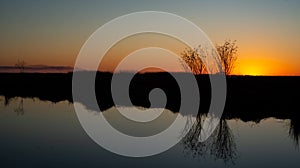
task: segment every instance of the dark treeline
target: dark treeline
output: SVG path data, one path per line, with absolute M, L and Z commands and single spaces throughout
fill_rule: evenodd
M 299 106 L 300 94 L 300 77 L 278 77 L 256 76 L 227 76 L 227 98 L 223 117 L 227 119 L 238 118 L 244 121 L 253 121 L 258 122 L 262 119 L 272 117 L 283 119 L 290 119 L 299 116 L 300 110 Z M 8 104 L 10 99 L 15 97 L 32 98 L 37 98 L 54 102 L 66 100 L 73 103 L 72 96 L 72 73 L 62 74 L 19 73 L 4 73 L 0 75 L 0 95 L 5 96 L 5 103 Z M 174 78 L 169 73 L 147 73 L 145 74 L 139 74 L 135 75 L 130 84 L 129 92 L 132 103 L 137 106 L 150 107 L 149 92 L 154 88 L 160 88 L 164 90 L 167 97 L 167 103 L 166 108 L 174 112 L 178 112 L 180 108 L 180 90 Z M 102 111 L 107 109 L 115 105 L 111 96 L 111 83 L 112 73 L 98 73 L 95 82 L 95 87 L 98 104 Z M 208 75 L 197 75 L 196 78 L 199 86 L 200 94 L 200 108 L 199 113 L 205 113 L 209 110 L 211 95 L 210 81 Z M 88 100 L 79 100 L 90 109 L 96 109 L 96 107 L 89 106 Z M 126 77 L 127 73 L 119 73 L 118 77 Z M 179 76 L 184 77 L 185 73 L 175 73 Z M 90 72 L 76 72 L 85 75 Z M 117 105 L 129 105 L 125 103 Z

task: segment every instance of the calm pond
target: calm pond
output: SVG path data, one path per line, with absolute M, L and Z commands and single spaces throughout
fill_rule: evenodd
M 80 124 L 75 112 L 73 104 L 67 101 L 62 101 L 55 103 L 48 101 L 42 101 L 36 98 L 24 98 L 18 97 L 6 100 L 4 96 L 0 96 L 0 147 L 1 151 L 0 156 L 0 167 L 225 167 L 299 167 L 300 163 L 300 154 L 298 141 L 299 135 L 299 120 L 287 119 L 280 119 L 272 117 L 263 119 L 258 121 L 244 121 L 240 118 L 226 119 L 222 119 L 219 125 L 212 136 L 205 143 L 197 143 L 197 125 L 176 145 L 170 149 L 160 154 L 148 157 L 140 158 L 134 158 L 117 155 L 108 151 L 101 147 L 89 137 Z M 128 125 L 119 118 L 114 116 L 117 110 L 114 106 L 103 112 L 109 118 L 112 124 L 123 132 L 143 136 L 166 126 L 165 124 L 180 114 L 165 110 L 161 122 L 157 122 L 154 127 L 149 126 L 150 129 L 142 130 L 142 128 Z M 131 107 L 125 107 L 130 110 Z

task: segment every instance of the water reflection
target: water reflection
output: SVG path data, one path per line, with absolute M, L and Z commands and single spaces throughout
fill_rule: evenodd
M 196 122 L 192 125 L 191 123 L 187 123 L 187 127 L 185 128 L 185 132 L 189 127 L 190 129 L 187 135 L 184 139 L 183 144 L 184 142 L 186 150 L 185 152 L 188 156 L 189 152 L 193 157 L 200 156 L 209 153 L 217 159 L 221 159 L 226 162 L 230 162 L 234 163 L 234 159 L 236 156 L 236 146 L 234 141 L 234 137 L 227 123 L 227 119 L 239 119 L 245 122 L 249 122 L 250 121 L 259 124 L 262 120 L 273 117 L 278 119 L 282 119 L 284 120 L 289 119 L 289 123 L 288 136 L 292 139 L 294 143 L 296 148 L 300 147 L 299 141 L 300 137 L 300 120 L 299 115 L 295 112 L 287 113 L 286 112 L 284 116 L 280 111 L 280 115 L 278 112 L 270 113 L 271 112 L 262 113 L 257 113 L 253 112 L 252 114 L 235 112 L 231 113 L 225 110 L 218 126 L 211 137 L 206 142 L 202 143 L 198 142 L 203 122 L 206 116 L 206 113 L 199 113 L 196 117 Z M 0 96 L 4 106 L 9 106 L 11 102 L 14 102 L 14 107 L 13 111 L 18 115 L 25 115 L 24 102 L 24 97 L 14 97 Z M 164 125 L 169 125 L 169 122 L 165 122 L 163 127 L 167 127 Z M 111 108 L 106 110 L 105 110 L 107 116 L 108 114 L 106 111 L 110 111 Z M 112 120 L 112 123 L 115 127 L 116 123 Z M 52 102 L 50 99 L 49 101 L 53 103 L 57 103 L 56 101 Z M 213 149 L 213 151 L 209 151 L 206 149 Z M 191 149 L 190 153 L 187 149 Z M 173 120 L 171 116 L 170 121 Z M 90 108 L 88 105 L 85 107 Z M 34 98 L 30 98 L 30 99 L 34 100 Z M 124 126 L 122 129 L 125 130 Z M 144 132 L 143 134 L 148 134 Z M 110 113 L 109 115 L 114 114 Z M 127 108 L 130 109 L 130 107 Z
M 39 162 L 49 163 L 54 160 L 48 158 L 54 158 L 55 165 L 62 164 L 74 167 L 85 167 L 87 162 L 92 167 L 101 166 L 106 167 L 110 166 L 117 167 L 130 167 L 137 165 L 144 167 L 158 167 L 164 165 L 170 165 L 176 167 L 222 167 L 226 166 L 245 167 L 250 164 L 255 163 L 262 164 L 259 166 L 268 166 L 287 165 L 290 167 L 295 167 L 299 166 L 299 150 L 295 150 L 294 144 L 299 146 L 299 120 L 296 115 L 286 115 L 286 119 L 279 119 L 268 117 L 255 124 L 258 117 L 253 117 L 251 123 L 245 122 L 238 118 L 233 119 L 232 115 L 225 113 L 219 124 L 211 137 L 206 141 L 202 143 L 198 141 L 200 136 L 202 125 L 206 115 L 200 113 L 196 118 L 196 122 L 192 125 L 186 126 L 191 128 L 181 142 L 173 148 L 159 155 L 142 159 L 120 157 L 102 149 L 90 140 L 90 138 L 83 131 L 79 124 L 72 105 L 66 101 L 55 103 L 33 99 L 19 97 L 10 99 L 9 103 L 5 103 L 5 98 L 0 96 L 0 130 L 1 134 L 0 145 L 2 152 L 0 155 L 0 167 L 13 167 L 11 163 L 21 166 L 37 167 L 36 159 L 41 161 Z M 111 117 L 111 121 L 119 128 L 126 132 L 126 124 L 117 120 L 113 120 L 115 112 L 113 107 L 103 113 L 109 113 L 107 117 Z M 153 125 L 154 128 L 165 127 L 165 120 L 180 114 L 169 111 L 161 121 Z M 144 129 L 133 126 L 128 128 L 134 134 L 146 135 Z M 22 117 L 15 117 L 18 115 L 17 111 L 24 112 Z M 287 139 L 288 134 L 293 141 Z M 47 167 L 55 167 L 53 164 Z
M 230 129 L 225 119 L 221 118 L 220 122 L 217 127 L 212 134 L 207 140 L 203 142 L 199 141 L 201 134 L 202 126 L 206 116 L 205 114 L 201 115 L 198 115 L 196 121 L 190 128 L 187 135 L 183 138 L 182 142 L 184 146 L 184 152 L 186 156 L 190 155 L 194 158 L 204 157 L 208 155 L 212 156 L 216 160 L 221 159 L 226 163 L 230 163 L 234 164 L 237 156 L 237 150 L 233 134 Z M 189 128 L 189 126 L 186 127 Z
M 24 111 L 23 98 L 20 98 L 20 101 L 18 106 L 16 106 L 16 109 L 15 107 L 14 112 L 16 112 L 18 116 L 19 115 L 24 115 Z
M 297 148 L 299 148 L 299 144 L 300 132 L 300 119 L 296 116 L 294 116 L 294 117 L 290 119 L 289 137 L 292 139 L 293 139 L 294 143 Z

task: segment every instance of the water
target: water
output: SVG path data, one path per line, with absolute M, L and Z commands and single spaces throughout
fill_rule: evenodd
M 299 167 L 300 161 L 300 153 L 295 132 L 291 131 L 291 119 L 266 118 L 258 122 L 251 121 L 245 122 L 239 118 L 222 120 L 221 124 L 213 135 L 208 141 L 203 144 L 192 141 L 193 137 L 183 139 L 182 141 L 167 151 L 154 156 L 142 158 L 133 158 L 121 156 L 110 152 L 104 149 L 94 142 L 85 132 L 81 126 L 74 110 L 73 104 L 67 101 L 62 101 L 57 103 L 53 103 L 49 101 L 42 101 L 36 98 L 12 98 L 7 103 L 3 95 L 0 99 L 0 167 L 231 167 Z M 143 131 L 136 127 L 132 127 L 129 132 L 143 135 Z M 165 117 L 170 118 L 180 114 L 168 111 Z M 104 112 L 113 115 L 116 109 L 113 107 Z M 295 131 L 297 125 L 294 120 L 292 126 Z M 159 127 L 165 127 L 164 124 L 159 124 Z M 116 122 L 116 127 L 121 123 Z M 122 128 L 126 131 L 123 123 Z

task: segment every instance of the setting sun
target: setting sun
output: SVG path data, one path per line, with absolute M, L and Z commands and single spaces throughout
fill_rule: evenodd
M 225 167 L 229 168 L 248 167 L 300 167 L 300 42 L 300 0 L 250 0 L 246 1 L 232 0 L 186 0 L 158 0 L 154 1 L 140 0 L 94 0 L 90 1 L 0 0 L 0 135 L 0 168 L 29 167 L 33 168 L 46 167 L 121 167 L 126 168 L 139 167 L 184 168 L 207 167 Z
M 244 70 L 241 72 L 244 74 L 255 76 L 258 76 L 263 74 L 262 70 L 258 67 L 251 65 L 247 67 L 244 67 Z
M 293 75 L 294 70 L 295 71 L 293 66 L 283 61 L 275 60 L 277 59 L 258 57 L 254 57 L 251 59 L 245 59 L 241 58 L 237 63 L 236 65 L 236 69 L 234 70 L 234 74 L 241 75 L 250 75 L 254 76 L 267 75 L 272 75 L 270 76 L 277 75 Z

